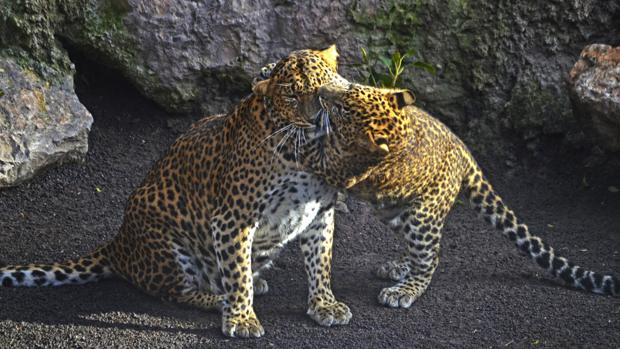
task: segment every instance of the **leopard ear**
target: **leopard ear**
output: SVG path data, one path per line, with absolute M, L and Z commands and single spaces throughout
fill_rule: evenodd
M 337 70 L 337 58 L 339 57 L 339 53 L 338 52 L 335 44 L 333 44 L 326 49 L 318 52 L 318 53 L 329 66 L 335 70 Z
M 402 109 L 403 107 L 413 105 L 415 101 L 415 95 L 409 90 L 405 89 L 403 90 L 399 90 L 397 91 L 392 93 L 392 95 L 396 102 L 398 109 Z
M 255 95 L 260 96 L 264 96 L 268 94 L 270 79 L 266 79 L 266 80 L 259 81 L 253 86 L 252 91 Z

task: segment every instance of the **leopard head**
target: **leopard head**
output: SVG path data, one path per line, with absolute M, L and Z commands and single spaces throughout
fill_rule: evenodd
M 336 47 L 333 45 L 324 50 L 302 50 L 293 52 L 273 65 L 269 65 L 260 72 L 262 80 L 255 83 L 253 87 L 253 94 L 265 97 L 270 109 L 278 115 L 298 127 L 313 127 L 315 118 L 321 107 L 317 97 L 317 89 L 326 84 L 349 84 L 337 73 L 337 63 L 338 53 Z
M 344 87 L 339 84 L 326 84 L 318 89 L 318 96 L 322 109 L 321 124 L 329 123 L 328 132 L 314 140 L 308 155 L 308 165 L 334 185 L 349 187 L 364 179 L 370 169 L 382 161 L 403 142 L 407 142 L 407 135 L 410 124 L 410 117 L 404 112 L 405 107 L 413 104 L 415 100 L 413 93 L 405 89 L 393 89 L 377 88 L 356 84 L 350 84 Z

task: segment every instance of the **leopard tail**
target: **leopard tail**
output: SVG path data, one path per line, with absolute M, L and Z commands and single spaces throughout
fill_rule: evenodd
M 616 296 L 620 295 L 620 281 L 616 276 L 609 274 L 604 274 L 587 270 L 556 254 L 553 248 L 537 236 L 531 234 L 528 227 L 517 219 L 513 211 L 508 208 L 500 197 L 493 189 L 477 164 L 473 162 L 463 184 L 471 204 L 476 211 L 480 213 L 485 220 L 502 232 L 504 236 L 514 243 L 521 253 L 528 256 L 550 275 L 555 278 L 561 280 L 570 287 L 595 293 Z
M 109 277 L 113 274 L 109 259 L 109 249 L 108 245 L 104 245 L 89 254 L 76 259 L 68 260 L 60 263 L 40 264 L 9 265 L 0 267 L 0 285 L 7 287 L 30 287 L 59 286 L 69 284 L 81 284 L 98 281 L 98 280 Z

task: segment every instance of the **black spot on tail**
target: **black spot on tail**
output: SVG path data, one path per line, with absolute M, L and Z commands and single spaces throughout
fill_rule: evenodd
M 40 270 L 33 270 L 31 273 L 32 276 L 35 277 L 45 277 L 46 275 L 46 273 Z
M 582 278 L 584 276 L 585 270 L 583 268 L 579 267 L 578 267 L 575 272 L 575 277 L 578 279 Z
M 536 259 L 536 261 L 542 268 L 547 269 L 549 268 L 550 264 L 550 254 L 547 252 L 543 252 L 543 253 L 539 255 Z M 533 239 L 532 243 L 536 241 L 537 244 L 537 241 Z
M 585 290 L 590 291 L 593 289 L 593 285 L 590 279 L 590 275 L 585 274 L 587 275 L 582 279 L 581 278 L 581 283 L 583 286 Z
M 614 294 L 613 292 L 613 288 L 614 280 L 612 279 L 607 279 L 604 284 L 603 288 L 603 292 L 606 294 Z
M 598 273 L 594 273 L 593 277 L 594 279 L 594 284 L 596 288 L 602 288 L 603 279 L 603 275 L 602 275 Z
M 13 281 L 10 276 L 9 278 L 8 276 L 2 279 L 2 286 L 5 287 L 12 287 L 13 285 Z
M 564 261 L 559 258 L 555 257 L 557 258 L 553 258 L 552 264 L 552 268 L 555 276 L 556 274 L 557 276 L 557 271 L 561 270 L 564 267 L 565 263 Z M 566 268 L 565 272 L 568 270 L 569 274 L 571 272 L 572 268 L 568 268 L 567 270 Z
M 54 273 L 57 281 L 61 282 L 67 279 L 69 277 L 66 274 L 59 270 L 58 270 Z
M 515 232 L 513 231 L 509 231 L 508 234 L 508 238 L 512 241 L 516 241 L 517 236 Z
M 529 253 L 529 248 L 530 244 L 529 241 L 526 240 L 519 247 L 524 253 Z
M 483 196 L 479 195 L 475 195 L 471 200 L 475 205 L 479 205 L 481 204 L 483 200 Z
M 571 274 L 571 269 L 567 268 L 560 274 L 560 278 L 567 284 L 572 285 L 574 284 L 574 280 Z M 583 268 L 578 268 L 581 269 Z
M 11 274 L 16 280 L 19 284 L 20 283 L 24 280 L 25 276 L 25 274 L 24 273 L 20 271 L 16 271 Z

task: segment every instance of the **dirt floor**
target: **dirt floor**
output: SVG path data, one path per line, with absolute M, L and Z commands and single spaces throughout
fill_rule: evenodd
M 390 283 L 372 276 L 379 262 L 398 255 L 401 249 L 398 239 L 371 215 L 365 203 L 349 200 L 350 213 L 338 213 L 334 251 L 333 283 L 336 296 L 349 305 L 354 315 L 349 326 L 322 328 L 306 316 L 306 281 L 297 244 L 293 243 L 266 275 L 270 285 L 270 293 L 255 300 L 256 311 L 267 333 L 263 338 L 252 340 L 227 339 L 220 334 L 220 315 L 160 301 L 145 295 L 123 281 L 111 280 L 95 284 L 54 289 L 0 289 L 0 348 L 150 348 L 245 347 L 312 348 L 397 348 L 563 347 L 620 348 L 620 299 L 587 294 L 565 288 L 547 279 L 533 263 L 519 255 L 512 245 L 462 204 L 455 207 L 445 228 L 439 268 L 427 293 L 406 311 L 380 307 L 375 296 Z M 98 81 L 79 78 L 80 98 L 95 116 L 86 163 L 53 168 L 26 185 L 0 191 L 0 261 L 6 263 L 49 262 L 82 255 L 113 236 L 121 223 L 124 202 L 155 160 L 191 120 L 171 118 L 122 83 L 112 81 L 100 87 Z M 594 270 L 620 272 L 620 194 L 609 191 L 608 186 L 620 187 L 620 177 L 602 176 L 587 179 L 589 186 L 583 185 L 583 171 L 569 162 L 553 161 L 561 165 L 521 167 L 508 167 L 503 160 L 488 159 L 482 162 L 499 192 L 525 222 L 564 255 Z

